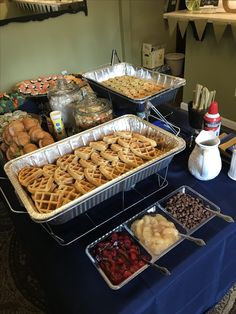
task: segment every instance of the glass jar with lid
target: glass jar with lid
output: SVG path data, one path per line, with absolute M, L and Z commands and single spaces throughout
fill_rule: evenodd
M 52 111 L 60 111 L 62 114 L 62 119 L 64 124 L 66 128 L 74 128 L 75 124 L 73 112 L 74 112 L 74 108 L 75 104 L 83 99 L 83 93 L 81 90 L 80 86 L 72 83 L 69 83 L 63 78 L 57 80 L 57 83 L 55 87 L 50 90 L 49 89 L 48 95 L 49 103 Z
M 112 119 L 113 118 L 112 107 L 111 102 L 106 99 L 102 98 L 98 98 L 93 94 L 87 94 L 84 98 L 83 100 L 76 104 L 74 114 L 76 125 L 78 131 L 82 131 L 93 127 L 99 125 Z

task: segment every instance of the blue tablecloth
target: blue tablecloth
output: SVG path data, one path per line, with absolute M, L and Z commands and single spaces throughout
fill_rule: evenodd
M 33 267 L 37 273 L 48 298 L 50 308 L 53 313 L 80 314 L 95 314 L 99 313 L 108 314 L 122 313 L 127 314 L 145 314 L 192 314 L 203 313 L 221 299 L 227 291 L 236 281 L 236 224 L 226 222 L 219 218 L 214 218 L 193 235 L 204 239 L 208 245 L 199 247 L 193 243 L 185 240 L 159 260 L 158 264 L 164 265 L 172 272 L 171 276 L 165 277 L 150 267 L 120 290 L 114 291 L 110 289 L 85 254 L 85 246 L 121 222 L 122 217 L 110 224 L 106 224 L 102 227 L 70 245 L 65 247 L 59 246 L 45 231 L 40 225 L 31 221 L 28 215 L 12 214 L 12 218 L 16 227 L 17 232 L 32 258 Z M 206 182 L 196 180 L 187 170 L 188 153 L 186 151 L 174 157 L 169 168 L 167 178 L 169 183 L 167 187 L 137 205 L 135 210 L 141 210 L 182 185 L 188 185 L 220 207 L 223 213 L 230 215 L 236 219 L 236 183 L 227 176 L 229 165 L 225 163 L 219 176 L 213 180 Z M 10 199 L 14 202 L 13 206 L 19 206 L 10 185 L 5 182 L 3 188 Z M 126 215 L 133 216 L 132 208 L 127 211 Z M 76 229 L 76 223 L 71 227 Z

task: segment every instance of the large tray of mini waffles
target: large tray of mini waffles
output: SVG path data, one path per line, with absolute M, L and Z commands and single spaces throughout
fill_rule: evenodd
M 125 62 L 124 62 L 113 65 L 107 66 L 91 71 L 84 73 L 83 77 L 89 81 L 91 87 L 96 86 L 103 90 L 109 91 L 112 94 L 120 96 L 127 100 L 137 104 L 141 104 L 152 99 L 166 95 L 167 93 L 171 93 L 175 90 L 186 84 L 186 80 L 185 79 L 168 75 L 155 71 L 148 70 L 144 68 L 135 66 Z
M 75 135 L 33 152 L 17 158 L 7 163 L 4 168 L 20 199 L 31 218 L 37 222 L 50 222 L 56 224 L 61 224 L 81 214 L 105 200 L 122 191 L 130 189 L 133 185 L 167 166 L 175 155 L 185 148 L 184 140 L 134 115 L 125 115 L 88 130 Z

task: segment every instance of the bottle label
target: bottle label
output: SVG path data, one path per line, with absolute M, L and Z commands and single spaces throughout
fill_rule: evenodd
M 216 136 L 219 136 L 220 132 L 221 123 L 205 123 L 204 126 L 204 130 L 209 131 L 213 131 Z

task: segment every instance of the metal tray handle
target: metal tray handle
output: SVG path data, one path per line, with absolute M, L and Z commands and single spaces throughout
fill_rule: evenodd
M 27 212 L 22 210 L 17 210 L 13 209 L 9 201 L 8 200 L 8 199 L 2 188 L 0 186 L 0 191 L 5 201 L 12 212 L 18 214 L 27 214 Z M 4 177 L 0 177 L 0 180 L 7 180 L 8 182 L 8 179 Z

